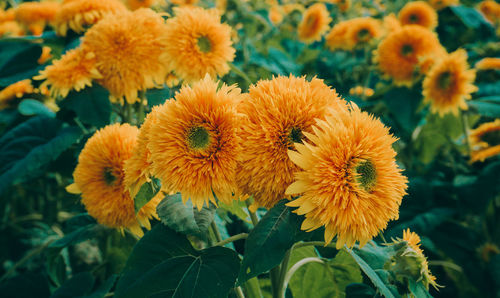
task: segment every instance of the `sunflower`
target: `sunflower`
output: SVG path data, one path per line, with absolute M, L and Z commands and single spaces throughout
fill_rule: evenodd
M 173 4 L 175 4 L 181 6 L 190 6 L 194 5 L 199 1 L 197 0 L 173 0 L 169 1 Z
M 143 184 L 150 181 L 151 175 L 151 160 L 150 156 L 151 154 L 147 146 L 149 142 L 149 133 L 152 126 L 157 120 L 157 111 L 162 106 L 155 106 L 146 118 L 140 129 L 138 137 L 138 141 L 132 155 L 125 163 L 124 169 L 125 173 L 124 183 L 131 195 L 134 198 Z
M 143 232 L 140 226 L 150 227 L 149 219 L 156 216 L 155 209 L 158 199 L 151 200 L 135 215 L 134 202 L 125 188 L 124 181 L 124 162 L 131 157 L 137 142 L 138 128 L 125 124 L 121 125 L 117 123 L 105 127 L 97 132 L 88 140 L 80 154 L 77 166 L 73 174 L 74 184 L 67 187 L 68 192 L 81 193 L 82 202 L 89 214 L 97 220 L 100 224 L 121 230 L 126 228 L 138 236 L 142 236 Z
M 475 78 L 475 70 L 468 69 L 467 58 L 467 54 L 465 50 L 457 50 L 435 63 L 433 67 L 428 72 L 423 82 L 423 89 L 422 93 L 424 97 L 424 102 L 431 103 L 431 112 L 438 112 L 441 116 L 450 111 L 457 115 L 459 109 L 466 110 L 467 106 L 465 100 L 471 99 L 471 94 L 477 90 L 477 87 L 473 85 Z
M 436 290 L 439 286 L 436 282 L 436 277 L 432 275 L 431 271 L 429 270 L 428 265 L 427 259 L 424 254 L 422 249 L 420 247 L 421 238 L 415 233 L 408 229 L 403 231 L 403 241 L 406 241 L 410 251 L 403 252 L 403 256 L 412 255 L 416 256 L 420 269 L 418 273 L 417 280 L 421 280 L 426 288 L 428 289 L 431 284 Z M 402 239 L 397 239 L 400 241 Z
M 165 53 L 166 41 L 164 34 L 166 28 L 163 19 L 160 15 L 149 9 L 142 8 L 132 12 L 124 12 L 104 17 L 101 21 L 88 30 L 82 39 L 81 47 L 96 56 L 96 68 L 102 76 L 97 82 L 109 90 L 111 102 L 123 102 L 124 97 L 128 103 L 133 103 L 139 100 L 138 91 L 155 87 L 164 83 L 168 73 L 167 66 L 169 59 Z
M 0 9 L 0 23 L 11 21 L 14 21 L 15 19 L 15 10 L 12 8 L 5 10 L 4 11 L 1 7 Z
M 34 93 L 34 89 L 31 83 L 31 79 L 25 79 L 12 84 L 0 91 L 0 109 L 7 107 L 13 99 L 17 98 L 21 98 L 25 94 Z
M 346 21 L 348 24 L 348 28 L 345 36 L 346 40 L 345 41 L 349 48 L 351 49 L 359 45 L 363 45 L 380 36 L 382 32 L 382 27 L 378 20 L 370 17 L 363 17 L 361 18 L 356 18 Z
M 298 27 L 298 35 L 300 40 L 306 43 L 311 43 L 320 40 L 323 34 L 328 30 L 329 26 L 328 26 L 332 19 L 330 17 L 325 5 L 321 3 L 317 3 L 307 8 L 303 15 L 303 18 L 301 22 Z
M 218 89 L 218 82 L 214 82 L 208 75 L 204 79 L 196 83 L 191 87 L 185 84 L 176 95 L 175 99 L 167 102 L 158 109 L 155 124 L 150 128 L 148 148 L 151 152 L 152 168 L 152 174 L 160 179 L 165 190 L 171 192 L 181 192 L 184 203 L 190 198 L 194 206 L 200 209 L 210 201 L 216 204 L 216 198 L 226 204 L 231 204 L 232 195 L 237 189 L 235 181 L 237 157 L 239 150 L 236 134 L 240 117 L 236 111 L 236 105 L 242 98 L 240 90 L 234 86 L 228 86 L 224 84 Z
M 432 30 L 436 27 L 438 23 L 437 14 L 435 10 L 427 3 L 422 1 L 413 1 L 408 3 L 399 11 L 399 20 L 402 25 L 418 25 L 428 29 Z
M 480 12 L 484 15 L 486 19 L 488 19 L 491 23 L 496 24 L 500 22 L 500 4 L 496 2 L 491 0 L 486 0 L 488 1 L 483 1 L 479 4 L 478 8 Z
M 62 5 L 56 17 L 55 25 L 56 31 L 59 35 L 66 36 L 68 28 L 77 33 L 82 33 L 89 27 L 95 24 L 109 14 L 113 14 L 126 11 L 126 8 L 124 4 L 118 0 L 64 0 Z
M 7 21 L 3 22 L 0 22 L 0 37 L 4 37 L 9 36 L 15 37 L 24 36 L 25 34 L 24 29 L 15 21 Z
M 434 33 L 418 25 L 407 25 L 401 29 L 391 33 L 381 41 L 375 53 L 375 61 L 377 61 L 380 69 L 384 74 L 392 78 L 396 85 L 411 85 L 414 78 L 415 67 L 418 65 L 419 58 L 443 51 L 443 47 L 441 46 L 437 37 Z
M 125 2 L 128 8 L 132 10 L 136 10 L 140 8 L 149 8 L 154 5 L 157 4 L 158 0 L 125 0 Z
M 351 6 L 351 0 L 331 0 L 327 2 L 329 2 L 333 4 L 336 4 L 338 8 L 341 12 L 344 12 L 348 10 Z
M 325 38 L 325 42 L 329 49 L 333 51 L 337 49 L 341 49 L 345 50 L 349 49 L 349 45 L 345 42 L 346 38 L 346 35 L 350 25 L 348 21 L 344 21 L 334 25 L 330 32 L 327 34 Z
M 475 64 L 475 68 L 478 70 L 489 70 L 491 69 L 500 70 L 500 58 L 487 57 L 482 59 Z
M 295 172 L 299 169 L 288 157 L 287 150 L 294 148 L 294 143 L 299 143 L 306 139 L 305 134 L 312 131 L 312 127 L 315 118 L 323 118 L 326 108 L 341 109 L 346 109 L 345 102 L 339 98 L 335 91 L 323 83 L 320 79 L 314 78 L 309 82 L 303 77 L 290 77 L 279 76 L 269 80 L 263 80 L 249 88 L 249 98 L 239 105 L 239 111 L 245 115 L 238 133 L 242 150 L 238 165 L 238 184 L 244 195 L 253 195 L 256 203 L 254 207 L 261 206 L 269 208 L 285 197 L 285 190 L 288 185 L 293 182 Z
M 284 17 L 284 13 L 283 8 L 279 5 L 276 4 L 276 5 L 271 6 L 269 9 L 268 17 L 272 24 L 276 25 L 275 26 L 280 24 L 282 21 Z
M 212 78 L 226 74 L 229 70 L 228 62 L 232 62 L 235 54 L 235 50 L 232 46 L 231 37 L 231 27 L 221 23 L 217 8 L 208 10 L 197 7 L 174 8 L 175 17 L 168 19 L 165 31 L 167 39 L 166 53 L 168 54 L 170 63 L 169 67 L 179 78 L 189 83 L 202 79 L 208 73 Z
M 402 26 L 398 19 L 395 15 L 394 13 L 390 13 L 390 14 L 384 17 L 383 20 L 383 26 L 387 34 L 390 33 L 394 32 L 402 28 L 400 27 Z
M 480 126 L 470 132 L 469 139 L 470 137 L 470 143 L 473 150 L 471 154 L 471 162 L 483 161 L 487 158 L 500 154 L 500 119 L 496 119 L 495 121 L 481 124 Z
M 400 205 L 407 188 L 407 179 L 402 174 L 395 161 L 396 154 L 391 145 L 397 140 L 381 122 L 352 104 L 350 110 L 344 109 L 330 110 L 324 120 L 317 120 L 312 133 L 304 133 L 309 140 L 303 144 L 295 144 L 296 151 L 288 151 L 289 158 L 303 170 L 295 174 L 296 181 L 287 188 L 286 194 L 302 196 L 288 203 L 287 206 L 300 207 L 293 212 L 306 215 L 302 225 L 302 230 L 311 231 L 325 225 L 325 242 L 330 243 L 337 234 L 336 248 L 340 249 L 345 244 L 351 248 L 357 240 L 363 246 L 387 226 L 388 221 L 398 218 Z
M 428 2 L 434 9 L 439 10 L 443 9 L 449 6 L 459 5 L 459 0 L 428 0 Z
M 52 2 L 46 1 L 44 2 L 25 2 L 20 4 L 15 10 L 15 14 L 16 20 L 20 23 L 24 25 L 35 35 L 41 35 L 46 25 L 50 23 L 53 23 L 56 17 L 56 14 L 60 7 L 60 2 Z
M 78 91 L 92 85 L 92 79 L 97 79 L 102 77 L 96 68 L 96 58 L 94 53 L 85 52 L 81 48 L 77 48 L 68 51 L 58 60 L 54 60 L 51 65 L 47 66 L 39 75 L 33 78 L 37 80 L 45 80 L 42 84 L 40 88 L 48 87 L 52 96 L 57 96 L 66 97 L 71 90 L 75 90 Z

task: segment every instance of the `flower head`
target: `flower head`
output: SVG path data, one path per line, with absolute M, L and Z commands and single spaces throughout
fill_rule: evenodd
M 21 98 L 25 94 L 34 93 L 34 89 L 29 78 L 25 80 L 22 80 L 12 84 L 0 91 L 0 109 L 2 109 L 9 105 L 11 101 L 16 98 Z
M 126 8 L 121 1 L 117 0 L 64 0 L 60 10 L 58 11 L 55 23 L 56 31 L 59 35 L 66 36 L 68 28 L 77 33 L 82 33 L 89 27 L 95 24 L 102 19 L 105 15 L 126 11 Z
M 415 67 L 418 65 L 419 58 L 428 55 L 444 51 L 436 35 L 432 32 L 418 25 L 407 25 L 401 29 L 391 33 L 384 38 L 375 52 L 375 59 L 378 63 L 380 69 L 383 73 L 392 78 L 397 85 L 410 85 L 414 78 Z
M 23 36 L 25 34 L 24 29 L 20 26 L 18 22 L 14 21 L 6 21 L 4 22 L 0 22 L 0 37 L 10 36 L 15 37 Z
M 500 119 L 496 119 L 495 121 L 481 124 L 480 126 L 475 129 L 471 131 L 469 136 L 472 149 L 471 158 L 471 162 L 482 161 L 490 157 L 500 154 Z
M 382 32 L 382 27 L 379 21 L 373 18 L 367 17 L 360 18 L 356 18 L 346 21 L 348 24 L 348 29 L 345 36 L 346 40 L 345 41 L 349 48 L 353 48 L 359 45 L 363 45 L 380 36 Z
M 15 15 L 16 19 L 19 23 L 23 24 L 35 35 L 41 35 L 46 25 L 50 23 L 54 22 L 57 12 L 60 6 L 59 2 L 43 1 L 45 2 L 25 2 L 20 4 L 15 10 Z
M 206 10 L 198 7 L 183 7 L 174 9 L 175 13 L 175 17 L 168 19 L 165 31 L 167 42 L 165 50 L 169 58 L 169 68 L 181 79 L 189 83 L 202 79 L 207 73 L 213 78 L 224 75 L 229 71 L 229 67 L 228 63 L 233 61 L 236 50 L 232 47 L 231 34 L 231 27 L 226 24 L 222 24 L 217 9 Z
M 124 162 L 130 158 L 137 142 L 138 128 L 125 124 L 112 124 L 98 131 L 88 140 L 78 159 L 78 164 L 73 174 L 74 184 L 68 187 L 67 190 L 74 193 L 81 192 L 82 202 L 89 214 L 101 224 L 110 227 L 122 230 L 127 228 L 135 234 L 141 236 L 143 232 L 140 226 L 149 227 L 149 219 L 156 216 L 155 209 L 158 199 L 152 199 L 135 215 L 134 202 L 125 188 L 124 182 Z
M 488 1 L 481 1 L 478 7 L 479 10 L 485 17 L 487 19 L 494 24 L 496 24 L 500 22 L 500 4 L 495 1 L 491 0 L 486 0 Z
M 427 3 L 423 1 L 413 1 L 408 3 L 399 11 L 399 20 L 402 25 L 419 25 L 428 29 L 433 30 L 437 26 L 438 22 L 437 14 L 435 10 Z
M 0 10 L 0 23 L 8 22 L 10 21 L 14 21 L 15 19 L 15 10 L 12 8 L 5 10 L 4 11 L 1 7 Z
M 294 173 L 299 169 L 290 159 L 287 154 L 287 150 L 294 148 L 294 143 L 300 143 L 306 140 L 306 133 L 312 132 L 312 126 L 316 118 L 322 118 L 328 108 L 339 109 L 346 109 L 345 102 L 339 98 L 335 91 L 323 83 L 320 79 L 314 78 L 309 82 L 303 77 L 290 77 L 279 76 L 269 80 L 263 80 L 250 87 L 249 98 L 239 104 L 239 111 L 245 115 L 239 130 L 238 135 L 242 149 L 239 162 L 237 179 L 242 192 L 246 195 L 253 195 L 257 205 L 269 208 L 285 197 L 285 189 L 294 179 Z
M 475 70 L 468 69 L 467 58 L 467 54 L 465 50 L 458 50 L 437 61 L 427 74 L 423 82 L 423 90 L 424 102 L 431 103 L 431 111 L 436 112 L 442 115 L 451 111 L 455 114 L 458 114 L 459 109 L 465 110 L 467 107 L 466 100 L 471 98 L 471 94 L 478 89 L 473 84 L 475 77 Z
M 482 59 L 475 64 L 475 68 L 478 70 L 489 70 L 491 69 L 500 70 L 500 58 L 488 57 Z
M 401 25 L 402 26 L 398 19 L 395 15 L 394 13 L 390 13 L 390 14 L 384 17 L 383 22 L 383 26 L 387 34 L 398 30 L 401 29 Z
M 208 75 L 204 79 L 196 83 L 191 87 L 186 85 L 176 94 L 175 99 L 168 101 L 156 111 L 157 122 L 149 129 L 149 139 L 148 148 L 151 153 L 152 167 L 152 174 L 161 180 L 163 188 L 169 192 L 181 192 L 184 202 L 191 198 L 193 205 L 200 209 L 210 202 L 216 203 L 216 198 L 227 204 L 231 203 L 233 194 L 237 192 L 235 181 L 237 156 L 240 151 L 236 137 L 236 131 L 239 126 L 239 116 L 236 112 L 236 105 L 242 98 L 240 90 L 234 86 L 228 86 L 224 84 L 218 89 L 218 83 L 212 81 Z
M 49 65 L 38 75 L 33 78 L 37 80 L 46 80 L 42 83 L 41 88 L 48 87 L 52 96 L 59 96 L 66 97 L 71 90 L 75 90 L 78 91 L 92 85 L 92 79 L 97 79 L 102 77 L 96 68 L 96 59 L 95 54 L 86 52 L 80 48 L 76 48 L 68 51 L 58 60 L 54 60 L 51 65 Z
M 323 34 L 328 30 L 329 26 L 328 26 L 332 19 L 330 17 L 325 5 L 321 3 L 316 3 L 308 8 L 304 13 L 303 18 L 301 22 L 298 27 L 298 34 L 300 40 L 306 43 L 311 43 L 320 40 Z
M 125 0 L 126 3 L 128 8 L 129 7 L 132 10 L 136 10 L 140 8 L 149 8 L 156 4 L 157 4 L 158 0 Z
M 349 27 L 350 23 L 348 21 L 344 21 L 334 25 L 330 32 L 329 32 L 325 38 L 325 42 L 329 49 L 333 51 L 337 49 L 340 49 L 347 50 L 351 47 L 344 41 L 346 41 L 346 37 Z
M 295 182 L 287 188 L 286 193 L 290 195 L 302 195 L 286 205 L 299 208 L 294 211 L 298 214 L 306 214 L 302 225 L 301 229 L 309 231 L 325 226 L 325 240 L 328 244 L 337 234 L 337 248 L 341 248 L 344 244 L 351 248 L 358 240 L 361 247 L 387 226 L 387 221 L 398 218 L 400 204 L 407 188 L 407 180 L 397 165 L 395 159 L 396 153 L 391 146 L 396 140 L 382 123 L 365 112 L 361 112 L 357 106 L 352 105 L 351 109 L 330 110 L 325 120 L 317 120 L 312 133 L 304 133 L 309 140 L 303 144 L 295 144 L 296 151 L 288 151 L 289 158 L 302 169 L 295 174 Z
M 110 91 L 110 98 L 112 102 L 123 102 L 124 97 L 129 104 L 138 101 L 138 91 L 155 87 L 163 84 L 168 73 L 167 66 L 169 59 L 165 53 L 166 41 L 164 36 L 165 24 L 161 16 L 150 9 L 143 8 L 135 11 L 106 16 L 98 23 L 88 30 L 82 39 L 81 47 L 96 57 L 96 68 L 102 77 L 97 81 Z

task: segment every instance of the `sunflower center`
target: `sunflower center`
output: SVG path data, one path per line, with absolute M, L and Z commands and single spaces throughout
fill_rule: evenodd
M 106 184 L 110 186 L 113 185 L 117 178 L 113 175 L 113 170 L 110 168 L 105 168 L 104 170 L 103 177 Z
M 369 39 L 370 35 L 370 33 L 368 29 L 363 29 L 359 31 L 357 35 L 359 39 L 360 40 L 364 41 L 368 39 Z
M 489 131 L 485 133 L 481 136 L 481 140 L 487 143 L 491 146 L 496 146 L 500 144 L 500 130 L 496 130 L 492 131 Z
M 403 56 L 408 56 L 412 54 L 414 50 L 412 45 L 403 45 L 401 49 L 401 52 Z
M 410 23 L 418 23 L 419 21 L 419 17 L 417 15 L 413 14 L 409 16 L 409 19 Z
M 199 48 L 203 53 L 207 53 L 211 51 L 212 47 L 212 45 L 210 39 L 206 36 L 200 36 L 197 41 L 197 44 Z
M 361 162 L 355 167 L 355 171 L 358 175 L 356 179 L 356 183 L 357 181 L 365 191 L 371 191 L 374 186 L 375 186 L 377 178 L 377 174 L 376 169 L 374 165 L 371 161 L 367 160 Z
M 210 141 L 210 136 L 209 131 L 205 128 L 201 126 L 195 126 L 190 129 L 187 134 L 187 141 L 190 148 L 195 149 L 203 149 L 207 147 L 209 145 Z
M 448 89 L 450 86 L 452 82 L 452 74 L 449 72 L 444 72 L 440 74 L 438 78 L 438 86 L 442 89 Z
M 298 127 L 292 127 L 288 135 L 288 139 L 293 143 L 302 143 L 303 133 L 302 135 L 302 130 Z

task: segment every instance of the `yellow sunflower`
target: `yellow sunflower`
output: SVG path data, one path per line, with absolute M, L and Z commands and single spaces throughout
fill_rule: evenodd
M 170 0 L 171 3 L 174 4 L 181 6 L 190 6 L 194 5 L 199 1 L 197 0 Z
M 424 254 L 422 249 L 420 247 L 420 242 L 421 240 L 417 233 L 412 232 L 408 229 L 403 231 L 403 241 L 406 241 L 409 247 L 415 254 L 419 262 L 420 268 L 418 279 L 421 279 L 424 285 L 428 289 L 431 284 L 436 290 L 439 286 L 436 282 L 436 277 L 432 275 L 431 271 L 429 270 L 428 265 L 427 259 Z M 408 254 L 409 252 L 404 253 Z
M 347 27 L 347 31 L 345 35 L 345 42 L 348 48 L 352 49 L 359 45 L 363 45 L 369 42 L 378 37 L 382 34 L 382 27 L 379 21 L 373 18 L 369 17 L 363 17 L 361 18 L 355 18 L 344 22 L 348 23 Z
M 284 13 L 283 8 L 279 5 L 275 4 L 277 5 L 270 6 L 268 15 L 269 19 L 275 26 L 280 24 L 282 21 L 284 17 Z
M 12 100 L 16 98 L 21 98 L 25 94 L 34 93 L 34 89 L 29 78 L 25 80 L 22 80 L 12 84 L 0 91 L 0 109 L 3 109 L 8 106 Z
M 357 240 L 363 246 L 387 226 L 387 222 L 398 218 L 400 205 L 407 188 L 407 178 L 403 176 L 395 160 L 396 153 L 391 146 L 397 140 L 381 122 L 352 104 L 351 109 L 329 109 L 329 113 L 324 120 L 317 120 L 312 133 L 304 133 L 309 140 L 303 144 L 295 144 L 296 151 L 288 151 L 289 158 L 302 169 L 295 174 L 295 182 L 287 188 L 286 194 L 302 196 L 288 203 L 287 206 L 300 207 L 293 212 L 305 216 L 301 229 L 309 231 L 325 226 L 325 242 L 330 243 L 337 234 L 336 248 L 340 249 L 345 244 L 351 248 Z
M 149 8 L 154 5 L 157 4 L 158 0 L 125 0 L 125 2 L 128 8 L 129 8 L 132 10 L 136 10 L 140 8 Z
M 427 3 L 423 1 L 413 1 L 408 3 L 399 11 L 399 20 L 402 25 L 418 25 L 428 29 L 432 30 L 437 26 L 438 22 L 437 14 L 435 10 Z
M 306 43 L 311 43 L 320 40 L 323 34 L 328 30 L 329 26 L 328 26 L 332 19 L 330 18 L 329 13 L 324 4 L 320 3 L 317 3 L 307 8 L 305 12 L 304 12 L 302 20 L 298 27 L 298 35 L 300 40 Z
M 475 68 L 478 70 L 489 70 L 491 69 L 500 70 L 500 58 L 487 57 L 482 59 L 475 64 Z
M 471 131 L 469 136 L 472 149 L 471 158 L 471 162 L 482 161 L 490 157 L 500 154 L 500 119 L 496 119 L 495 121 L 481 124 L 480 126 L 475 129 Z
M 15 10 L 12 8 L 5 10 L 1 8 L 0 9 L 0 23 L 11 21 L 14 21 L 15 19 Z
M 466 110 L 467 106 L 465 100 L 471 99 L 471 93 L 475 92 L 477 88 L 473 83 L 475 79 L 475 70 L 469 69 L 467 62 L 467 54 L 465 50 L 458 50 L 437 61 L 427 74 L 423 82 L 423 89 L 422 93 L 424 97 L 424 102 L 431 103 L 431 111 L 439 113 L 441 116 L 449 112 L 453 112 L 457 116 L 459 109 Z
M 241 123 L 238 135 L 242 149 L 238 165 L 237 176 L 238 184 L 244 195 L 253 195 L 256 203 L 254 207 L 261 206 L 269 208 L 285 197 L 285 188 L 294 181 L 294 173 L 299 169 L 290 159 L 287 154 L 287 150 L 294 148 L 294 143 L 299 143 L 306 139 L 305 134 L 312 131 L 312 127 L 315 118 L 322 118 L 327 108 L 340 109 L 346 109 L 345 102 L 339 98 L 336 92 L 326 85 L 322 80 L 315 78 L 309 82 L 303 77 L 290 77 L 279 76 L 270 80 L 263 80 L 249 88 L 249 98 L 239 104 L 239 111 L 245 116 Z
M 72 90 L 78 91 L 92 85 L 92 79 L 97 79 L 102 77 L 96 68 L 96 58 L 94 53 L 86 52 L 79 48 L 67 51 L 59 60 L 54 60 L 51 65 L 47 66 L 43 71 L 40 71 L 40 75 L 33 77 L 37 80 L 45 80 L 42 84 L 40 88 L 48 87 L 52 96 L 57 96 L 66 97 L 68 93 Z
M 375 58 L 381 71 L 386 75 L 392 78 L 396 85 L 411 85 L 414 79 L 415 68 L 418 64 L 420 58 L 429 55 L 444 51 L 436 35 L 432 32 L 418 25 L 407 25 L 401 29 L 391 33 L 381 41 L 375 53 Z
M 149 135 L 151 128 L 157 120 L 157 111 L 162 106 L 155 106 L 146 118 L 140 129 L 137 145 L 134 150 L 132 155 L 125 163 L 124 169 L 125 173 L 125 178 L 124 183 L 128 190 L 130 191 L 131 197 L 135 197 L 141 187 L 145 182 L 149 182 L 151 177 L 151 154 L 147 146 L 149 142 Z
M 383 26 L 385 30 L 386 34 L 391 33 L 400 29 L 401 29 L 401 25 L 402 26 L 398 19 L 395 15 L 394 13 L 390 13 L 390 14 L 384 17 L 383 22 Z
M 169 68 L 181 79 L 189 83 L 202 79 L 207 73 L 213 78 L 224 75 L 229 71 L 229 67 L 228 63 L 233 61 L 236 50 L 232 47 L 231 34 L 231 27 L 226 24 L 222 24 L 217 9 L 206 10 L 198 7 L 183 7 L 174 9 L 175 13 L 175 17 L 168 19 L 165 31 L 167 41 L 167 45 L 165 50 L 169 57 Z
M 127 10 L 124 4 L 118 0 L 64 0 L 60 10 L 58 11 L 55 22 L 56 32 L 64 37 L 69 29 L 77 33 L 82 33 L 89 27 L 95 24 L 107 15 L 125 11 Z
M 142 8 L 132 12 L 127 11 L 117 14 L 106 16 L 98 23 L 88 30 L 82 39 L 81 47 L 96 56 L 96 68 L 102 77 L 97 81 L 110 91 L 110 101 L 123 103 L 124 98 L 129 104 L 138 101 L 138 91 L 155 87 L 164 83 L 168 73 L 167 66 L 169 59 L 165 52 L 167 42 L 164 35 L 166 28 L 163 19 L 160 15 L 149 9 Z
M 236 105 L 242 98 L 241 90 L 233 86 L 228 86 L 224 84 L 218 89 L 218 82 L 214 82 L 208 75 L 204 79 L 196 83 L 191 87 L 186 85 L 176 94 L 175 99 L 168 101 L 157 110 L 156 121 L 149 131 L 149 137 L 148 148 L 151 152 L 152 174 L 160 179 L 165 190 L 169 192 L 181 192 L 184 202 L 191 198 L 193 205 L 200 209 L 210 202 L 216 203 L 216 198 L 226 204 L 231 204 L 233 194 L 237 192 L 235 181 L 237 157 L 239 150 L 236 134 L 240 118 L 236 111 Z
M 478 8 L 480 12 L 484 15 L 486 19 L 488 19 L 491 23 L 496 24 L 500 22 L 500 4 L 492 0 L 486 0 L 488 1 L 483 1 L 479 4 Z
M 15 21 L 6 21 L 4 22 L 0 22 L 0 37 L 4 37 L 8 36 L 15 37 L 24 36 L 25 34 L 24 29 Z
M 141 224 L 147 228 L 150 227 L 149 220 L 153 217 L 157 217 L 155 209 L 159 199 L 151 200 L 135 215 L 134 202 L 124 185 L 124 172 L 123 167 L 126 160 L 130 158 L 137 142 L 138 128 L 125 124 L 112 124 L 98 131 L 88 140 L 78 159 L 78 164 L 73 174 L 74 184 L 67 187 L 68 192 L 81 193 L 82 202 L 89 214 L 97 220 L 100 224 L 121 230 L 127 228 L 133 233 L 139 236 L 143 235 Z
M 449 6 L 459 5 L 459 0 L 428 0 L 428 2 L 434 9 L 439 10 L 443 9 Z
M 345 42 L 346 40 L 346 35 L 349 28 L 350 23 L 348 21 L 344 21 L 334 25 L 330 32 L 329 32 L 325 38 L 325 42 L 329 49 L 333 51 L 337 49 L 347 50 L 349 49 L 349 45 Z
M 27 27 L 31 31 L 33 35 L 41 35 L 46 25 L 55 22 L 56 14 L 60 7 L 60 2 L 55 2 L 46 1 L 44 2 L 25 2 L 16 7 L 15 12 L 15 16 L 17 21 Z

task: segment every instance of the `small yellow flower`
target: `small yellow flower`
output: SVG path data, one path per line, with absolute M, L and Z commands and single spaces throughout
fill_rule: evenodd
M 298 34 L 300 40 L 306 43 L 311 43 L 320 40 L 323 34 L 328 30 L 329 26 L 328 26 L 332 19 L 330 17 L 325 5 L 321 3 L 316 3 L 308 8 L 303 14 L 303 18 L 301 22 L 298 27 Z
M 470 137 L 470 143 L 473 151 L 471 153 L 471 162 L 482 161 L 486 159 L 500 154 L 500 119 L 496 119 L 495 121 L 481 124 L 480 126 L 470 132 L 469 139 Z

